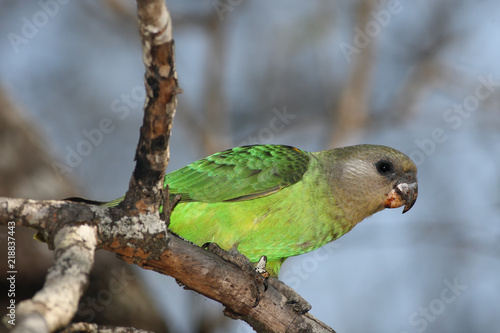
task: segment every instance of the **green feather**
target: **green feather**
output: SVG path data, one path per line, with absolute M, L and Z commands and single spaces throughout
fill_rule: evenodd
M 202 202 L 210 202 L 239 201 L 251 199 L 268 195 L 278 191 L 299 181 L 307 169 L 310 158 L 310 153 L 288 146 L 274 145 L 256 145 L 239 147 L 220 152 L 195 162 L 165 176 L 165 187 L 168 183 L 172 196 L 181 194 L 181 202 L 195 201 Z

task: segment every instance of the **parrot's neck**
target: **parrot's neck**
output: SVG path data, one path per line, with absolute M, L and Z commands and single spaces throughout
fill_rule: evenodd
M 360 221 L 385 208 L 380 205 L 380 200 L 375 197 L 369 197 L 363 187 L 367 185 L 359 182 L 357 179 L 346 176 L 350 170 L 346 170 L 341 162 L 342 155 L 339 155 L 340 150 L 333 150 L 314 153 L 318 158 L 317 161 L 322 161 L 318 163 L 322 169 L 321 174 L 325 176 L 331 192 L 331 196 L 335 202 L 338 211 L 342 212 L 343 217 L 342 221 L 345 232 L 349 231 Z

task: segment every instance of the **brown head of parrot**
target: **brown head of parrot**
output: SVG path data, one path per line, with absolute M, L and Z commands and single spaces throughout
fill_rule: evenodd
M 418 194 L 418 186 L 417 182 L 410 183 L 402 182 L 398 184 L 387 194 L 386 199 L 382 205 L 386 208 L 396 208 L 400 207 L 404 205 L 403 214 L 410 210 L 414 204 L 417 198 Z

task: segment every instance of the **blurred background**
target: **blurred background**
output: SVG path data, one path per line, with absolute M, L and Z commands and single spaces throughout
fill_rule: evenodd
M 386 210 L 368 219 L 339 240 L 316 251 L 285 261 L 280 277 L 313 305 L 311 313 L 339 332 L 500 332 L 500 175 L 500 1 L 394 1 L 205 0 L 171 0 L 167 2 L 172 15 L 179 83 L 184 92 L 180 97 L 171 140 L 169 172 L 217 151 L 243 144 L 267 143 L 288 144 L 312 151 L 359 143 L 387 144 L 409 155 L 418 166 L 419 198 L 410 212 L 401 216 L 401 210 Z M 70 1 L 54 0 L 26 1 L 2 0 L 0 8 L 0 196 L 48 199 L 77 195 L 99 200 L 110 200 L 125 194 L 134 164 L 133 159 L 141 125 L 144 96 L 141 50 L 134 1 Z M 92 295 L 82 298 L 78 319 L 133 326 L 163 332 L 252 332 L 248 324 L 223 318 L 221 305 L 178 286 L 173 278 L 122 264 L 119 260 L 102 253 L 104 265 L 96 264 Z M 32 295 L 41 285 L 52 256 L 45 245 L 31 240 L 31 230 L 22 241 L 18 227 L 17 253 L 19 301 Z M 4 250 L 6 234 L 3 228 L 0 238 Z M 119 291 L 113 287 L 117 280 L 122 287 Z

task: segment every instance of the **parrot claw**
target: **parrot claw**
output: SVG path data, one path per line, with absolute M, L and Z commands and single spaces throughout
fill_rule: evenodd
M 265 270 L 265 266 L 267 262 L 267 257 L 261 257 L 255 268 L 248 258 L 237 250 L 234 246 L 230 251 L 226 251 L 218 246 L 216 243 L 210 242 L 202 245 L 202 249 L 203 248 L 217 255 L 223 259 L 232 263 L 241 268 L 245 273 L 253 278 L 256 283 L 256 289 L 259 290 L 258 285 L 264 285 L 264 290 L 268 290 L 268 286 L 266 272 L 269 277 L 269 273 Z M 260 300 L 260 296 L 256 295 L 256 302 L 254 306 L 257 306 Z
M 267 262 L 267 256 L 262 256 L 257 264 L 255 268 L 246 256 L 241 253 L 234 247 L 231 250 L 227 251 L 221 248 L 215 243 L 211 242 L 202 245 L 202 249 L 203 248 L 219 256 L 223 259 L 232 263 L 243 269 L 247 273 L 258 273 L 262 278 L 266 278 L 270 275 L 265 269 Z
M 267 260 L 267 256 L 261 256 L 255 267 L 255 271 L 262 276 L 267 279 L 270 275 L 270 273 L 266 271 Z
M 257 291 L 258 289 L 258 285 L 262 284 L 264 287 L 264 291 L 268 291 L 269 284 L 283 294 L 287 299 L 286 303 L 293 307 L 294 311 L 300 314 L 304 314 L 310 310 L 313 307 L 295 291 L 290 287 L 278 279 L 270 276 L 270 275 L 266 270 L 267 258 L 266 256 L 262 256 L 254 267 L 247 257 L 237 251 L 235 247 L 228 251 L 226 251 L 221 248 L 215 243 L 206 243 L 201 247 L 203 248 L 238 266 L 247 274 L 251 276 L 257 284 Z M 260 296 L 257 294 L 255 306 L 257 306 L 260 300 Z
M 264 291 L 267 291 L 268 287 L 268 278 L 270 277 L 270 273 L 266 271 L 267 260 L 267 256 L 261 256 L 254 269 L 254 271 L 262 277 L 264 278 L 263 285 L 264 283 Z

